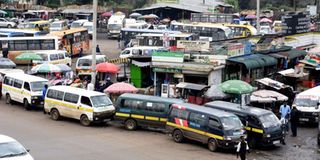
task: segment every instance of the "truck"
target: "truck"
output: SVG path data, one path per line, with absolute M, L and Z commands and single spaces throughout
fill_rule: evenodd
M 121 12 L 117 12 L 111 16 L 108 21 L 107 30 L 108 28 L 107 35 L 110 38 L 116 38 L 120 37 L 121 29 L 123 28 L 124 24 L 125 14 Z

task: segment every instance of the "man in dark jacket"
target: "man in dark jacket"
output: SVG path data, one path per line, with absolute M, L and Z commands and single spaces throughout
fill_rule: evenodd
M 240 159 L 242 160 L 246 160 L 246 155 L 247 151 L 249 154 L 249 148 L 247 142 L 245 141 L 245 137 L 243 136 L 241 136 L 241 141 L 238 143 L 237 148 L 237 159 L 240 153 Z
M 290 119 L 291 123 L 291 126 L 292 136 L 295 137 L 297 136 L 297 126 L 299 122 L 299 112 L 294 105 L 293 108 L 290 115 L 291 115 Z

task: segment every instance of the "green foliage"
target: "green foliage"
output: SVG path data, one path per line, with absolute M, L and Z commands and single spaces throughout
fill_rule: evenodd
M 230 5 L 234 6 L 234 8 L 236 11 L 239 10 L 239 1 L 237 0 L 225 0 L 226 5 L 227 4 L 231 4 Z

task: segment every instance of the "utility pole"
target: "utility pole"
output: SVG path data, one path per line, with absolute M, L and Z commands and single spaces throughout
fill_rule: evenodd
M 257 0 L 257 8 L 256 13 L 257 11 L 256 16 L 257 23 L 256 21 L 257 24 L 256 26 L 257 28 L 257 33 L 259 36 L 260 32 L 260 0 Z
M 93 25 L 92 42 L 92 72 L 91 82 L 95 87 L 96 79 L 96 54 L 97 38 L 97 10 L 98 0 L 93 0 Z

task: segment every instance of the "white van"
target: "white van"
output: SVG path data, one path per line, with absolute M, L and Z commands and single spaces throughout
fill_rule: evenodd
M 105 122 L 113 116 L 115 112 L 115 108 L 112 103 L 110 99 L 103 93 L 67 86 L 53 86 L 48 88 L 48 90 L 45 99 L 44 109 L 45 113 L 48 113 L 53 120 L 57 120 L 61 117 L 67 117 L 76 119 L 80 120 L 81 124 L 85 126 L 89 125 L 93 122 Z
M 320 111 L 320 86 L 318 86 L 302 92 L 297 95 L 296 95 L 295 99 L 293 103 L 293 106 L 297 106 L 295 107 L 300 111 L 299 120 L 300 122 L 317 123 L 318 123 L 318 115 Z
M 50 25 L 50 29 L 49 27 L 50 32 L 57 31 L 67 30 L 68 29 L 68 25 L 67 21 L 54 21 L 56 22 L 52 22 Z
M 151 56 L 152 53 L 158 51 L 164 51 L 166 50 L 162 47 L 143 46 L 138 46 L 140 47 L 133 47 L 127 48 L 125 49 L 121 52 L 119 57 L 122 58 L 128 58 L 134 56 Z
M 45 84 L 49 81 L 45 79 L 40 77 L 35 76 L 22 73 L 10 73 L 5 75 L 2 86 L 2 94 L 5 95 L 6 99 L 6 103 L 9 104 L 13 101 L 20 102 L 18 103 L 23 103 L 24 106 L 27 110 L 31 108 L 31 106 L 42 106 L 43 104 L 42 91 L 44 87 Z
M 89 56 L 85 56 L 78 59 L 76 63 L 76 74 L 81 75 L 91 75 L 92 61 L 92 55 L 87 55 Z M 102 63 L 107 61 L 107 59 L 105 55 L 96 55 L 96 64 Z
M 92 39 L 93 27 L 93 22 L 84 22 L 83 25 L 83 27 L 87 29 L 88 31 L 88 32 L 90 39 Z
M 75 28 L 82 28 L 84 23 L 89 21 L 87 20 L 77 20 L 73 22 L 72 23 L 70 28 L 72 29 Z
M 42 57 L 42 60 L 34 60 L 33 63 L 36 64 L 50 63 L 51 64 L 65 64 L 69 66 L 71 66 L 72 62 L 71 58 L 68 56 L 68 52 L 63 50 L 50 50 L 46 51 L 37 51 L 36 54 Z

